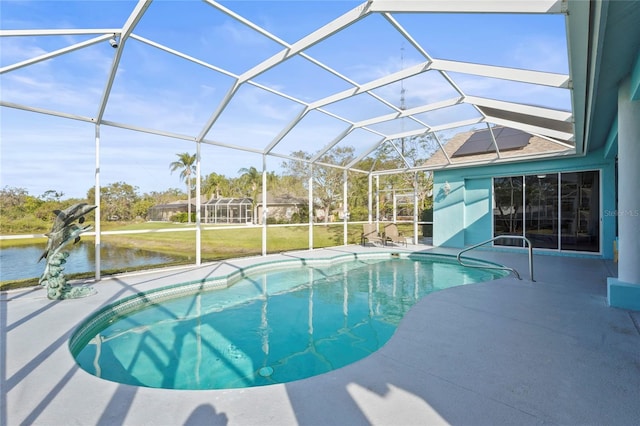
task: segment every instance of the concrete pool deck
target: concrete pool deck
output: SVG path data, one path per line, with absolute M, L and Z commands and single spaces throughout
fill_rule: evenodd
M 265 257 L 111 277 L 94 284 L 99 293 L 89 298 L 57 302 L 48 300 L 43 288 L 3 292 L 0 301 L 0 424 L 10 426 L 28 424 L 53 425 L 234 425 L 398 425 L 433 424 L 504 425 L 547 424 L 637 425 L 640 418 L 640 314 L 606 306 L 606 278 L 617 275 L 616 265 L 609 261 L 535 254 L 535 283 L 528 280 L 526 254 L 477 250 L 470 255 L 517 268 L 524 280 L 509 277 L 480 284 L 452 288 L 428 295 L 410 310 L 389 342 L 373 355 L 336 371 L 296 382 L 248 389 L 200 391 L 177 391 L 136 387 L 109 382 L 90 375 L 76 365 L 67 347 L 70 336 L 83 319 L 99 308 L 134 293 L 207 276 L 215 276 L 253 262 L 264 262 Z M 318 256 L 376 250 L 381 248 L 348 246 L 270 256 L 266 259 Z M 419 245 L 393 250 L 452 252 Z

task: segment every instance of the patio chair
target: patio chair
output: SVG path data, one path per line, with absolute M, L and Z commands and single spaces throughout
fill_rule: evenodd
M 364 246 L 368 241 L 374 244 L 379 243 L 384 245 L 385 241 L 382 235 L 381 236 L 377 229 L 377 224 L 373 223 L 367 223 L 363 225 L 363 231 L 361 235 L 361 245 Z
M 384 233 L 385 245 L 386 241 L 390 241 L 396 244 L 400 243 L 407 246 L 407 242 L 405 237 L 399 231 L 396 224 L 393 223 L 385 225 L 385 229 Z

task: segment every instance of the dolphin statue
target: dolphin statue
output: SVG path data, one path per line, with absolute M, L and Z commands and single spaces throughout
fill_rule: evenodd
M 76 224 L 70 224 L 58 230 L 47 233 L 48 239 L 47 246 L 45 250 L 38 260 L 38 262 L 44 258 L 46 259 L 50 253 L 54 253 L 59 251 L 63 247 L 73 240 L 74 244 L 80 241 L 80 234 L 92 228 L 92 224 L 82 227 Z
M 45 286 L 48 279 L 52 276 L 57 276 L 61 274 L 64 269 L 64 265 L 69 254 L 68 252 L 57 252 L 50 256 L 44 270 L 43 274 L 39 280 L 39 284 Z
M 97 205 L 90 205 L 86 203 L 77 203 L 64 210 L 54 210 L 53 212 L 56 216 L 50 232 L 44 235 L 49 237 L 46 249 L 38 260 L 38 262 L 47 257 L 50 251 L 59 248 L 67 242 L 68 236 L 79 228 L 77 225 L 66 231 L 64 230 L 70 227 L 71 224 L 77 220 L 80 224 L 84 223 L 86 214 L 97 208 Z M 79 231 L 74 237 L 77 243 L 80 239 L 79 234 L 85 231 Z M 87 226 L 84 230 L 88 230 Z
M 95 205 L 90 205 L 86 203 L 77 203 L 64 210 L 54 210 L 53 213 L 57 216 L 52 227 L 51 232 L 55 232 L 72 223 L 77 220 L 82 224 L 84 221 L 84 216 L 98 207 Z

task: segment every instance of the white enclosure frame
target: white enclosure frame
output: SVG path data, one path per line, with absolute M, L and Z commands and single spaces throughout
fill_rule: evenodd
M 210 6 L 283 47 L 279 52 L 241 73 L 235 73 L 136 34 L 136 26 L 144 17 L 153 0 L 139 0 L 121 27 L 114 28 L 24 29 L 0 29 L 0 37 L 68 35 L 92 35 L 88 40 L 0 68 L 0 76 L 95 44 L 117 40 L 118 47 L 113 50 L 113 59 L 96 112 L 93 116 L 83 116 L 2 100 L 0 106 L 95 124 L 95 188 L 96 204 L 100 206 L 100 130 L 103 125 L 196 143 L 196 265 L 201 264 L 201 146 L 206 144 L 262 155 L 262 203 L 267 206 L 267 156 L 288 160 L 300 160 L 274 151 L 280 142 L 313 110 L 348 124 L 347 129 L 327 142 L 307 163 L 310 168 L 322 166 L 335 167 L 344 171 L 343 203 L 344 243 L 347 244 L 348 206 L 348 171 L 368 175 L 368 222 L 380 222 L 379 213 L 373 214 L 374 195 L 379 206 L 379 176 L 388 174 L 414 173 L 414 206 L 418 205 L 417 173 L 458 166 L 444 150 L 443 144 L 435 132 L 473 124 L 504 125 L 544 138 L 573 153 L 581 153 L 582 141 L 575 138 L 576 123 L 573 112 L 466 95 L 449 73 L 479 76 L 568 90 L 575 104 L 571 75 L 486 65 L 434 58 L 396 19 L 397 14 L 450 13 L 564 14 L 567 34 L 569 30 L 569 3 L 565 0 L 518 1 L 514 0 L 368 0 L 293 43 L 286 42 L 259 25 L 241 16 L 215 0 L 204 0 Z M 122 55 L 131 39 L 229 77 L 233 80 L 224 97 L 212 110 L 198 132 L 193 134 L 182 134 L 106 120 L 105 115 Z M 308 54 L 306 50 L 356 23 L 374 15 L 382 16 L 403 38 L 407 43 L 423 55 L 423 61 L 371 81 L 358 83 Z M 279 131 L 277 136 L 261 149 L 232 144 L 212 138 L 210 131 L 243 85 L 249 85 L 301 105 L 303 111 Z M 326 72 L 349 84 L 350 88 L 313 101 L 305 101 L 254 80 L 263 73 L 283 63 L 296 55 L 311 62 Z M 428 72 L 440 75 L 458 95 L 453 98 L 406 109 L 382 98 L 375 90 L 387 85 Z M 396 143 L 402 138 L 432 134 L 447 163 L 437 167 L 413 164 L 403 156 Z M 372 117 L 355 122 L 325 110 L 329 104 L 365 93 L 393 110 L 393 113 Z M 321 163 L 320 158 L 356 130 L 362 130 L 375 136 L 376 141 L 347 165 Z M 480 115 L 476 118 L 434 125 L 424 122 L 418 115 L 462 104 L 471 105 Z M 358 169 L 358 163 L 385 144 L 392 144 L 404 165 L 392 170 L 373 169 L 369 170 Z M 411 120 L 419 129 L 387 134 L 373 129 L 373 125 L 402 119 Z M 100 207 L 96 212 L 96 279 L 100 279 L 100 237 L 103 233 L 100 228 Z M 262 255 L 267 254 L 267 210 L 264 208 L 262 226 Z M 308 178 L 309 212 L 313 211 L 313 179 Z M 418 242 L 418 211 L 414 208 L 414 243 Z M 309 248 L 313 249 L 313 217 L 309 216 Z M 484 112 L 483 108 L 506 113 L 495 118 Z M 520 161 L 541 157 L 545 152 L 516 158 Z M 492 164 L 515 160 L 501 157 L 498 151 L 498 158 L 491 160 Z M 518 120 L 505 119 L 508 113 L 516 113 Z M 561 124 L 568 124 L 572 131 L 558 130 Z

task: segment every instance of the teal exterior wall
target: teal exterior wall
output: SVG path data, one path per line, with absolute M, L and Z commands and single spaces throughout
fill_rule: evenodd
M 491 191 L 492 185 L 492 178 L 478 178 L 474 179 L 464 179 L 464 209 L 465 221 L 464 240 L 468 244 L 478 243 L 486 240 L 486 230 L 492 228 L 492 195 Z
M 613 242 L 615 238 L 616 217 L 615 212 L 616 208 L 615 159 L 605 158 L 603 150 L 598 150 L 587 156 L 570 158 L 548 159 L 536 161 L 482 166 L 460 169 L 440 170 L 434 172 L 434 211 L 433 242 L 434 246 L 461 248 L 493 238 L 492 183 L 492 177 L 579 171 L 599 170 L 601 175 L 601 252 L 584 254 L 609 259 L 613 258 Z M 451 188 L 447 195 L 444 190 L 445 182 Z

